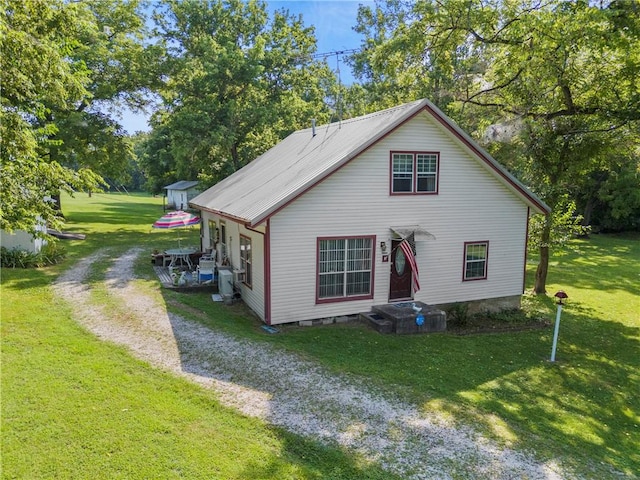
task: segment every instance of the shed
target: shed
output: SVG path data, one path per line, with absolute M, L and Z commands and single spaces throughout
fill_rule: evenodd
M 183 180 L 164 187 L 166 191 L 166 200 L 165 209 L 183 210 L 188 208 L 189 201 L 201 192 L 198 188 L 198 181 L 189 181 Z

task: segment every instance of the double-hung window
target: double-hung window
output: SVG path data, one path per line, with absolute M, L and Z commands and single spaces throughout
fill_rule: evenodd
M 244 269 L 244 279 L 243 283 L 250 287 L 251 287 L 252 283 L 252 263 L 251 242 L 251 238 L 247 237 L 243 235 L 240 235 L 240 266 L 243 271 Z
M 391 152 L 391 194 L 430 194 L 437 193 L 438 185 L 439 153 L 426 152 Z
M 318 275 L 317 298 L 319 302 L 371 298 L 373 290 L 373 255 L 374 237 L 350 237 L 346 238 L 324 238 L 318 239 L 318 252 L 317 269 Z
M 482 242 L 469 242 L 465 243 L 465 251 L 464 270 L 463 281 L 487 279 L 487 266 L 489 241 L 484 241 Z

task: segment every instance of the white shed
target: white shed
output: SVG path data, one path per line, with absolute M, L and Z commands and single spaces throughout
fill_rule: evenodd
M 485 152 L 471 138 L 427 99 L 356 118 L 295 132 L 248 165 L 191 200 L 190 205 L 202 211 L 204 246 L 216 248 L 218 259 L 232 266 L 243 300 L 268 325 L 358 314 L 380 304 L 414 301 L 436 306 L 458 302 L 517 307 L 524 288 L 527 231 L 530 212 L 549 213 L 549 208 Z M 400 244 L 407 237 L 415 237 L 415 255 L 410 258 Z M 417 279 L 410 261 L 415 260 L 421 288 L 414 289 L 411 282 Z
M 4 247 L 10 250 L 14 249 L 23 250 L 32 253 L 39 253 L 47 243 L 46 239 L 41 237 L 37 237 L 23 230 L 15 230 L 10 233 L 4 230 L 0 230 L 0 246 Z M 46 234 L 46 226 L 43 222 L 36 226 L 36 229 Z
M 183 210 L 188 208 L 189 201 L 199 194 L 198 185 L 198 181 L 189 181 L 183 180 L 164 187 L 166 191 L 166 202 L 165 209 Z

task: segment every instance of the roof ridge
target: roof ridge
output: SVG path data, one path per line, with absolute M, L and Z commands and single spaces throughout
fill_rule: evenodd
M 366 120 L 384 115 L 388 115 L 393 112 L 398 110 L 410 108 L 424 101 L 426 99 L 421 99 L 409 102 L 382 110 L 373 112 L 359 116 L 315 126 L 315 129 L 318 130 L 336 125 L 339 125 L 347 123 L 353 123 Z M 312 131 L 314 127 L 309 127 L 295 131 L 294 133 L 296 133 Z

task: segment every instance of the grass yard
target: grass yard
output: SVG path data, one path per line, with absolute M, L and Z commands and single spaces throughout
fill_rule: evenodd
M 115 255 L 137 244 L 149 250 L 169 248 L 178 242 L 199 244 L 198 231 L 152 231 L 151 224 L 162 215 L 161 199 L 141 196 L 82 195 L 74 199 L 62 198 L 69 230 L 88 234 L 87 240 L 67 242 L 69 261 L 59 267 L 36 270 L 2 270 L 2 478 L 391 478 L 387 474 L 340 451 L 314 444 L 221 407 L 212 393 L 148 367 L 118 347 L 98 341 L 75 324 L 66 305 L 60 305 L 51 298 L 49 284 L 59 271 L 100 247 L 109 246 Z M 572 242 L 572 252 L 553 256 L 548 287 L 550 294 L 562 288 L 570 297 L 563 314 L 556 363 L 549 363 L 553 329 L 481 335 L 384 336 L 357 324 L 309 328 L 283 327 L 278 335 L 265 335 L 257 321 L 240 306 L 229 307 L 211 302 L 209 295 L 162 292 L 169 308 L 191 311 L 194 319 L 231 333 L 302 354 L 332 370 L 356 376 L 429 409 L 437 409 L 462 422 L 472 422 L 488 434 L 510 446 L 535 452 L 540 459 L 561 458 L 588 478 L 620 478 L 612 468 L 633 479 L 640 470 L 640 236 L 597 236 Z M 536 310 L 553 322 L 556 309 L 552 297 L 526 297 L 526 309 Z M 158 285 L 146 256 L 136 267 L 151 289 Z M 529 264 L 530 279 L 536 264 Z

